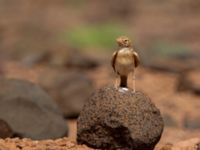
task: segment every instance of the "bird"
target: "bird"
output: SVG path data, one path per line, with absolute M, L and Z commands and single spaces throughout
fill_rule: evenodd
M 116 41 L 119 47 L 119 50 L 115 51 L 112 56 L 111 63 L 113 69 L 115 73 L 120 76 L 120 82 L 119 87 L 126 88 L 128 88 L 127 82 L 128 80 L 128 76 L 131 72 L 133 75 L 133 88 L 132 86 L 134 93 L 135 91 L 135 68 L 137 68 L 140 63 L 140 60 L 138 54 L 133 47 L 132 44 L 131 40 L 126 36 L 121 36 L 117 38 Z

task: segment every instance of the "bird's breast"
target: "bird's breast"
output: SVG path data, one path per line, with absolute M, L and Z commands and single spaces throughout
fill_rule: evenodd
M 134 70 L 134 58 L 131 50 L 125 49 L 121 49 L 123 50 L 118 51 L 117 57 L 116 59 L 115 68 L 118 73 L 122 75 L 126 75 L 130 73 L 130 72 Z
M 126 48 L 123 49 L 118 52 L 117 59 L 117 63 L 123 64 L 126 65 L 133 64 L 134 63 L 134 59 L 132 53 L 132 51 Z

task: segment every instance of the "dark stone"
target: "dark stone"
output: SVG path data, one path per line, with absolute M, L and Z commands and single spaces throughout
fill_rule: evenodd
M 48 62 L 50 58 L 51 57 L 49 52 L 47 51 L 36 51 L 32 52 L 21 58 L 20 59 L 21 63 L 26 65 L 27 66 L 31 66 L 43 63 Z
M 197 117 L 194 116 L 186 115 L 183 120 L 183 127 L 190 129 L 200 129 L 200 117 L 196 116 Z
M 54 101 L 38 86 L 30 82 L 21 80 L 11 79 L 0 79 L 0 118 L 6 121 L 13 131 L 15 135 L 17 135 L 21 137 L 25 137 L 35 139 L 43 139 L 56 138 L 63 137 L 68 131 L 67 127 L 66 122 L 62 117 L 62 115 L 56 105 Z
M 168 55 L 167 53 L 165 54 L 160 51 L 163 47 L 162 45 L 160 48 L 156 48 L 158 50 L 156 50 L 157 52 L 154 51 L 155 49 L 154 47 L 152 51 L 144 52 L 141 59 L 143 60 L 143 66 L 145 66 L 154 70 L 165 72 L 177 73 L 181 73 L 182 71 L 200 67 L 199 58 L 200 60 L 200 53 L 192 53 L 188 50 L 187 52 L 180 53 L 176 53 L 176 50 L 168 49 Z M 160 54 L 158 53 L 161 52 Z
M 163 116 L 165 126 L 173 127 L 177 127 L 177 123 L 173 117 L 171 115 L 167 114 L 163 114 L 162 116 Z
M 200 143 L 198 143 L 197 146 L 197 150 L 200 150 Z
M 180 91 L 189 91 L 195 94 L 200 95 L 200 83 L 199 79 L 200 73 L 200 69 L 190 69 L 192 70 L 188 70 L 184 72 L 182 72 L 179 76 L 177 86 L 177 90 Z
M 8 122 L 4 122 L 6 121 L 0 119 L 0 138 L 3 138 L 12 137 L 13 135 L 12 129 L 10 127 L 7 123 Z
M 186 91 L 190 91 L 191 89 L 191 83 L 192 85 L 191 81 L 188 80 L 187 74 L 184 70 L 184 72 L 180 73 L 178 77 L 177 84 L 177 91 L 182 92 Z
M 200 87 L 196 88 L 194 88 L 193 91 L 194 94 L 199 95 L 200 95 Z
M 42 87 L 55 99 L 59 107 L 62 111 L 65 117 L 68 118 L 77 118 L 80 113 L 85 102 L 93 91 L 92 81 L 85 75 L 81 72 L 73 71 L 68 71 L 54 70 L 50 69 L 52 70 L 45 71 L 40 75 L 39 82 Z
M 169 65 L 169 60 L 167 61 L 160 61 L 156 60 L 158 61 L 152 62 L 148 63 L 150 62 L 144 64 L 145 67 L 150 68 L 153 70 L 160 71 L 158 72 L 163 72 L 178 73 L 182 71 L 180 70 L 186 69 L 184 68 L 181 66 L 181 67 L 178 65 L 174 65 L 173 62 L 172 64 L 170 59 L 170 63 L 173 65 Z
M 151 101 L 147 96 L 140 92 L 133 93 L 131 90 L 125 91 L 121 89 L 120 90 L 113 87 L 104 87 L 93 94 L 86 103 L 78 119 L 77 126 L 77 140 L 79 144 L 85 144 L 94 148 L 107 149 L 148 150 L 152 150 L 156 144 L 160 139 L 163 130 L 164 124 L 160 112 Z
M 68 59 L 66 59 L 65 66 L 72 68 L 88 69 L 92 69 L 97 67 L 98 65 L 99 67 L 99 62 L 96 62 L 98 61 L 90 57 L 84 55 L 82 54 L 76 53 L 68 57 Z
M 92 69 L 100 65 L 98 60 L 88 56 L 82 53 L 80 52 L 82 51 L 73 48 L 67 47 L 63 46 L 65 47 L 57 48 L 51 54 L 51 59 L 49 61 L 50 64 L 52 65 L 65 67 L 69 68 L 86 69 Z

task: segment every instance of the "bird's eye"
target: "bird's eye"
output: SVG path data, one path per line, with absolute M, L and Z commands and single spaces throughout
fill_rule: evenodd
M 127 38 L 125 41 L 124 39 L 124 42 L 128 42 Z

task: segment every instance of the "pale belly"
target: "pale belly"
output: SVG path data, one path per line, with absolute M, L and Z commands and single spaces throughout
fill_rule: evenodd
M 125 76 L 129 74 L 129 73 L 134 71 L 134 59 L 131 51 L 127 50 L 128 49 L 123 49 L 119 51 L 116 59 L 115 66 L 115 70 L 121 75 L 125 75 Z

